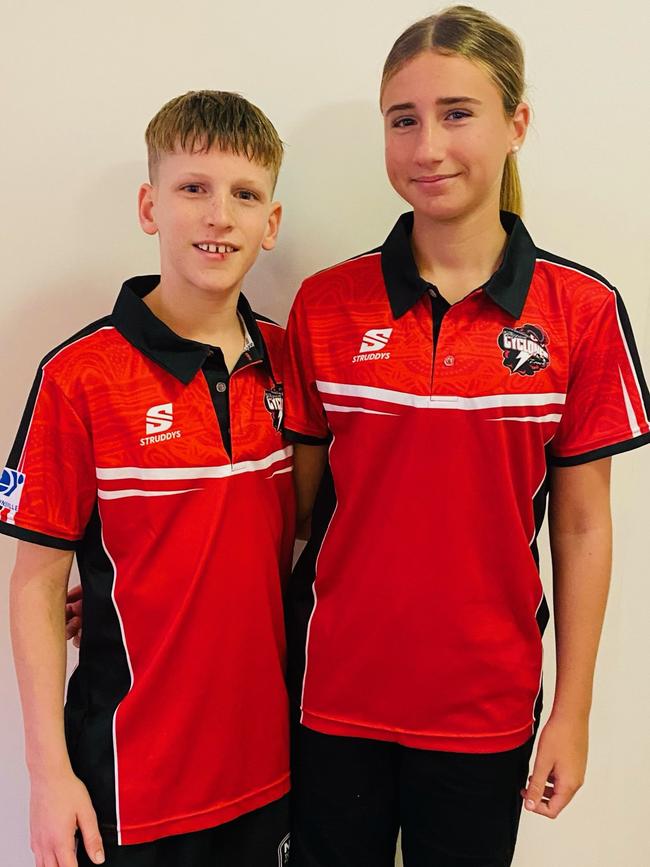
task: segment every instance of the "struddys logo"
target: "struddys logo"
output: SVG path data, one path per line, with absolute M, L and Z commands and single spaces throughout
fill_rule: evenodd
M 548 348 L 548 338 L 544 331 L 538 325 L 526 324 L 518 328 L 504 328 L 498 338 L 498 344 L 503 352 L 503 365 L 509 369 L 511 374 L 517 373 L 523 376 L 531 376 L 548 367 L 550 360 Z
M 282 384 L 277 383 L 271 388 L 265 390 L 264 397 L 264 406 L 271 415 L 274 428 L 278 431 L 281 429 L 283 418 L 283 388 Z
M 23 488 L 25 481 L 25 474 L 11 468 L 5 467 L 0 478 L 0 509 L 7 509 L 12 512 L 16 512 L 18 509 Z

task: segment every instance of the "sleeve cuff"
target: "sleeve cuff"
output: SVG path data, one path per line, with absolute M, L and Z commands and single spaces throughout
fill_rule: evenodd
M 19 526 L 0 521 L 0 533 L 13 537 L 19 540 L 28 542 L 51 548 L 63 550 L 76 550 L 77 545 L 77 541 L 59 538 L 23 528 Z
M 578 454 L 565 457 L 549 454 L 549 465 L 561 467 L 574 466 L 609 457 L 621 453 L 626 452 L 650 443 L 650 432 L 640 436 L 632 438 L 589 451 Z
M 289 442 L 307 445 L 318 446 L 329 445 L 332 439 L 331 433 L 324 437 L 315 437 L 300 433 L 287 428 L 283 428 L 283 435 Z

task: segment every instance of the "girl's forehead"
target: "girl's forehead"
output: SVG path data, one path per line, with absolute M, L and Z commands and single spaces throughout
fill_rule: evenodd
M 458 54 L 445 54 L 435 51 L 425 51 L 408 60 L 389 80 L 384 87 L 382 98 L 382 110 L 386 110 L 390 104 L 424 99 L 433 101 L 461 97 L 467 97 L 483 100 L 493 96 L 499 97 L 498 91 L 490 75 L 484 67 Z

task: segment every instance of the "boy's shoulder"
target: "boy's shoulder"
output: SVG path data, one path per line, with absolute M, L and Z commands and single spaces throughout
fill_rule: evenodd
M 86 369 L 87 365 L 105 358 L 107 349 L 115 340 L 118 333 L 109 314 L 90 323 L 56 346 L 45 355 L 39 365 L 39 370 L 58 377 L 77 374 Z

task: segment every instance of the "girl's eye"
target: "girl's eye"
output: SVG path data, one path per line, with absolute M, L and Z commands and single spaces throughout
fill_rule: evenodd
M 453 110 L 447 114 L 447 119 L 453 121 L 462 120 L 472 116 L 469 112 L 462 110 Z
M 392 126 L 395 128 L 403 128 L 414 125 L 416 121 L 413 117 L 401 117 L 392 122 Z

